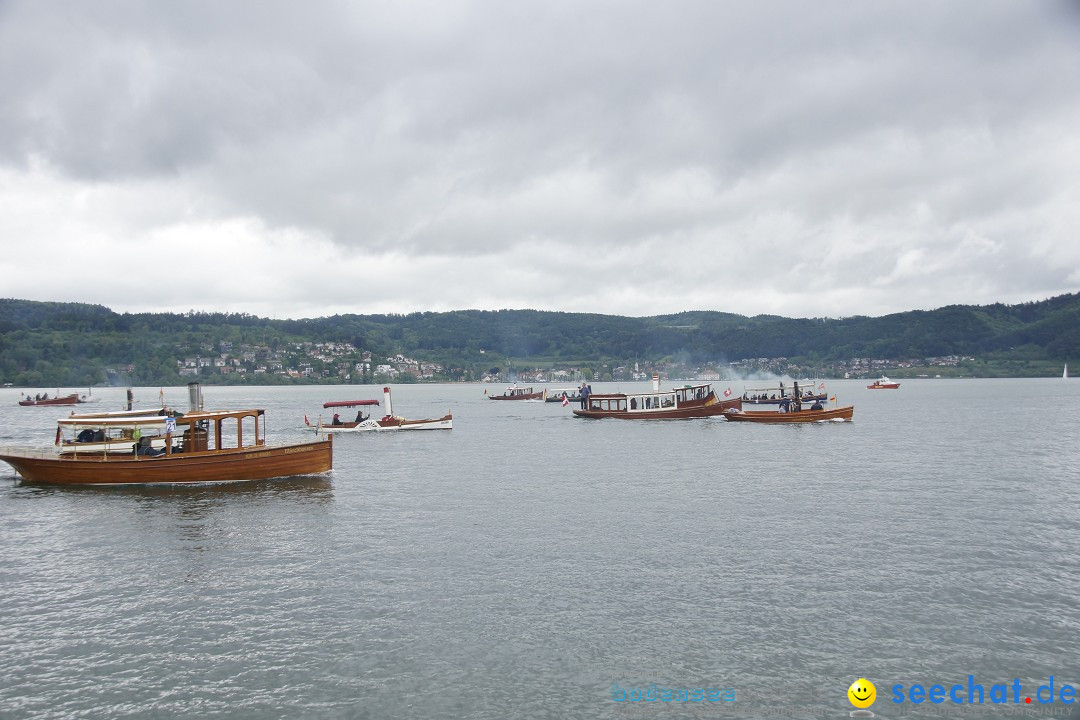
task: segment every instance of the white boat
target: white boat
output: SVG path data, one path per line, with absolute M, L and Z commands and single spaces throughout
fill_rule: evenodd
M 100 397 L 94 397 L 92 393 L 92 388 L 88 388 L 88 393 L 79 396 L 78 401 L 79 404 L 96 403 L 100 401 Z
M 383 389 L 386 414 L 382 418 L 376 419 L 370 417 L 361 419 L 362 415 L 358 414 L 357 421 L 323 424 L 321 417 L 317 423 L 313 425 L 305 415 L 305 424 L 317 433 L 333 434 L 340 433 L 396 431 L 403 430 L 425 430 L 452 429 L 452 414 L 448 412 L 444 417 L 429 419 L 409 419 L 393 415 L 391 392 L 387 386 Z M 347 401 L 326 404 L 335 407 L 351 407 L 359 405 L 377 405 L 378 401 Z

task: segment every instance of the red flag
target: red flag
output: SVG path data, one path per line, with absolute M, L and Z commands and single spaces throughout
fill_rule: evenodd
M 570 401 L 566 394 L 564 392 L 561 405 L 564 407 L 568 405 Z
M 305 413 L 304 419 L 306 427 L 311 425 L 308 418 Z
M 728 387 L 724 392 L 724 397 L 729 397 L 732 393 L 732 391 L 730 387 Z
M 819 385 L 819 389 L 824 390 L 825 388 L 825 383 L 823 382 L 822 381 Z

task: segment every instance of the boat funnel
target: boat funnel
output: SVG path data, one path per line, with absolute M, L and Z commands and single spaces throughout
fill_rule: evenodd
M 384 393 L 385 411 L 387 417 L 393 417 L 393 413 L 391 399 L 391 392 L 389 387 L 384 387 L 383 391 Z
M 203 409 L 203 401 L 200 384 L 196 382 L 188 382 L 189 404 L 189 412 L 199 411 Z
M 652 376 L 652 386 L 653 392 L 659 392 L 660 382 L 660 377 L 658 372 L 654 372 Z

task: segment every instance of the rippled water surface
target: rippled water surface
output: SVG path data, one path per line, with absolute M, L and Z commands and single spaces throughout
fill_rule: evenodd
M 847 716 L 846 686 L 862 675 L 878 684 L 877 717 L 894 717 L 905 709 L 885 704 L 895 683 L 1012 682 L 1080 682 L 1080 382 L 1056 380 L 905 381 L 899 391 L 867 391 L 864 382 L 830 382 L 829 391 L 856 408 L 855 423 L 768 427 L 709 420 L 656 422 L 586 421 L 554 403 L 488 401 L 481 386 L 399 386 L 393 409 L 406 417 L 436 417 L 453 410 L 455 430 L 337 437 L 333 472 L 322 476 L 238 485 L 171 488 L 49 488 L 22 484 L 9 466 L 0 463 L 0 718 L 230 717 L 459 718 L 758 717 L 812 693 L 821 709 L 802 709 L 795 716 Z M 204 388 L 208 407 L 266 407 L 271 441 L 301 439 L 304 413 L 314 420 L 325 400 L 380 396 L 377 387 Z M 18 390 L 0 390 L 0 445 L 51 445 L 61 408 L 18 408 Z M 614 703 L 612 689 L 652 685 L 735 688 L 735 701 L 703 704 Z M 123 389 L 101 390 L 101 409 L 118 409 Z M 166 400 L 185 407 L 186 389 L 170 388 Z M 149 404 L 158 399 L 156 388 L 135 391 Z

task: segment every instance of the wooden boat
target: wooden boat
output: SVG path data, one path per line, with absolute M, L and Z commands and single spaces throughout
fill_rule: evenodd
M 664 391 L 659 389 L 659 376 L 654 374 L 652 392 L 601 394 L 590 394 L 586 401 L 586 408 L 572 410 L 576 416 L 587 418 L 651 419 L 685 419 L 702 418 L 723 415 L 726 410 L 742 408 L 742 399 L 720 400 L 709 384 L 689 385 Z
M 362 411 L 358 412 L 357 418 L 351 422 L 334 422 L 323 424 L 321 419 L 314 425 L 305 417 L 305 424 L 319 433 L 331 434 L 345 432 L 420 430 L 452 429 L 452 414 L 448 413 L 440 418 L 426 419 L 408 419 L 395 416 L 392 409 L 391 390 L 385 386 L 383 390 L 386 413 L 382 418 L 376 419 L 362 416 Z M 378 401 L 372 400 L 344 401 L 324 403 L 324 407 L 350 407 L 372 405 L 379 405 Z
M 828 408 L 820 410 L 805 409 L 796 411 L 785 412 L 771 411 L 750 411 L 730 410 L 724 413 L 725 420 L 736 422 L 748 422 L 776 424 L 809 423 L 835 421 L 852 421 L 854 406 L 844 406 L 835 408 Z
M 513 385 L 506 388 L 502 395 L 497 395 L 489 394 L 488 398 L 492 400 L 539 400 L 544 398 L 544 392 L 534 392 L 532 387 L 520 387 Z
M 75 485 L 172 484 L 210 483 L 259 480 L 290 476 L 317 474 L 332 470 L 332 438 L 306 443 L 270 446 L 266 443 L 262 409 L 202 411 L 201 400 L 195 409 L 182 416 L 166 418 L 166 445 L 162 451 L 156 450 L 140 440 L 138 452 L 114 453 L 110 452 L 45 454 L 21 454 L 0 452 L 0 459 L 11 465 L 26 482 Z
M 868 384 L 867 389 L 897 389 L 900 387 L 900 383 L 889 379 L 888 377 L 883 376 L 869 385 Z
M 46 406 L 69 405 L 76 405 L 79 401 L 79 396 L 76 392 L 69 395 L 49 398 L 46 393 L 44 397 L 38 398 L 32 398 L 27 395 L 25 400 L 20 400 L 18 404 L 21 406 Z

